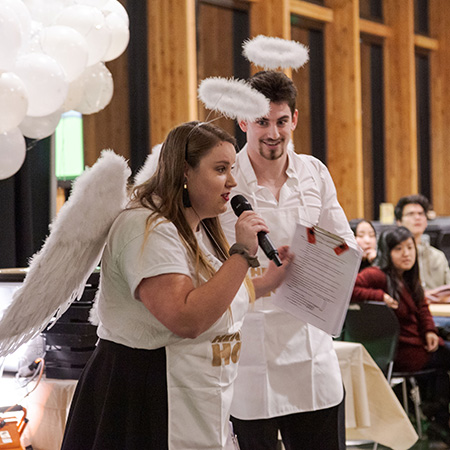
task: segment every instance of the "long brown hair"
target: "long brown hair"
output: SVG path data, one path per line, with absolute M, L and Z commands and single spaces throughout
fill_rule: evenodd
M 383 232 L 378 242 L 378 246 L 376 264 L 387 275 L 388 292 L 395 300 L 400 300 L 402 285 L 402 280 L 410 293 L 416 305 L 420 307 L 425 299 L 423 290 L 420 279 L 416 245 L 412 234 L 407 228 L 400 226 L 393 229 Z M 415 262 L 411 269 L 405 271 L 400 278 L 397 271 L 392 261 L 391 252 L 398 244 L 410 238 L 413 241 L 416 252 Z
M 202 123 L 194 121 L 183 124 L 171 130 L 162 146 L 157 168 L 153 176 L 141 185 L 136 186 L 133 190 L 129 208 L 145 207 L 151 210 L 146 227 L 146 238 L 155 225 L 156 220 L 164 219 L 173 223 L 177 229 L 182 240 L 195 264 L 198 282 L 200 273 L 208 278 L 214 274 L 215 270 L 201 250 L 194 233 L 189 225 L 184 212 L 183 199 L 183 191 L 185 167 L 186 162 L 193 168 L 198 167 L 200 160 L 220 142 L 228 142 L 236 146 L 235 139 L 225 131 L 209 123 Z M 206 229 L 212 245 L 219 258 L 223 261 L 228 257 L 229 246 L 222 229 L 218 217 L 201 220 L 202 226 Z

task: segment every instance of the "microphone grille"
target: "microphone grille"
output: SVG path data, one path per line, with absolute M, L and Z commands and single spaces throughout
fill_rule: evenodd
M 230 202 L 232 207 L 235 214 L 239 217 L 242 212 L 245 211 L 254 209 L 252 207 L 246 198 L 242 195 L 238 194 L 233 197 Z

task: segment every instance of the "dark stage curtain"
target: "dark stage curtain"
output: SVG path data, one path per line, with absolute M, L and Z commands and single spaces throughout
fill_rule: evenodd
M 48 229 L 50 213 L 50 161 L 51 139 L 47 138 L 36 143 L 27 140 L 27 153 L 25 161 L 20 170 L 13 176 L 5 180 L 0 180 L 0 268 L 26 267 L 31 256 L 40 249 L 48 233 Z

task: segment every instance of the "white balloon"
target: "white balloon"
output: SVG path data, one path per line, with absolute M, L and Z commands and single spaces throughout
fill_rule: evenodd
M 80 76 L 79 78 L 75 80 L 70 83 L 67 95 L 64 103 L 62 108 L 64 113 L 71 110 L 76 110 L 77 106 L 80 104 L 83 97 L 83 80 Z
M 26 150 L 26 144 L 24 138 L 18 127 L 14 129 L 0 134 L 0 180 L 6 179 L 14 175 L 20 168 L 25 160 Z
M 107 16 L 109 12 L 114 12 L 121 16 L 122 18 L 125 22 L 128 28 L 129 26 L 129 17 L 127 12 L 124 6 L 117 0 L 108 0 L 108 1 L 101 9 L 105 16 Z
M 25 116 L 28 106 L 28 94 L 24 83 L 15 73 L 9 72 L 0 73 L 0 133 L 12 130 L 18 126 Z
M 68 89 L 68 84 L 64 71 L 61 67 L 54 59 L 47 55 L 39 53 L 31 53 L 19 57 L 14 68 L 14 72 L 23 80 L 27 89 L 29 102 L 28 106 L 27 115 L 39 117 L 48 115 L 61 108 L 66 97 Z
M 95 7 L 99 8 L 103 6 L 107 3 L 108 0 L 75 0 L 76 5 L 77 4 L 81 4 Z
M 88 56 L 88 48 L 86 40 L 78 31 L 70 27 L 58 25 L 44 28 L 40 35 L 41 45 L 43 52 L 54 58 L 61 66 L 64 70 L 68 81 L 71 82 L 80 76 L 87 66 Z
M 88 67 L 96 64 L 102 60 L 107 51 L 110 46 L 112 37 L 110 30 L 104 21 L 102 26 L 94 27 L 86 37 L 90 51 L 89 52 Z
M 54 132 L 60 120 L 62 114 L 62 110 L 59 110 L 49 115 L 41 117 L 36 117 L 26 116 L 19 126 L 20 130 L 25 137 L 35 139 L 42 139 L 52 135 Z
M 35 52 L 42 53 L 41 41 L 40 36 L 42 31 L 44 27 L 43 27 L 42 23 L 31 19 L 30 31 L 28 39 L 24 42 L 19 52 L 19 56 L 30 53 Z
M 62 10 L 68 6 L 73 4 L 75 2 L 72 0 L 23 0 L 23 1 L 30 12 L 32 19 L 33 19 L 41 23 L 45 26 L 48 26 L 52 24 L 57 16 Z
M 112 98 L 114 89 L 112 74 L 102 62 L 87 68 L 82 76 L 83 88 L 83 97 L 80 103 L 75 109 L 79 112 L 86 115 L 95 113 L 105 108 L 110 102 Z
M 89 50 L 88 59 L 88 66 L 94 65 L 103 58 L 111 43 L 111 31 L 106 25 L 104 16 L 101 11 L 97 8 L 85 5 L 74 5 L 66 8 L 56 17 L 55 24 L 68 26 L 73 28 L 86 38 Z
M 0 71 L 7 71 L 12 68 L 17 57 L 19 49 L 22 44 L 22 35 L 19 20 L 14 10 L 9 7 L 5 4 L 0 4 Z
M 105 61 L 110 61 L 115 59 L 121 55 L 125 50 L 128 44 L 130 36 L 129 30 L 127 25 L 125 21 L 117 13 L 111 12 L 105 18 L 106 24 L 111 31 L 111 43 L 107 51 L 102 60 Z
M 20 29 L 22 36 L 22 42 L 26 42 L 29 37 L 31 26 L 31 16 L 29 10 L 21 0 L 0 0 L 0 6 L 5 5 L 12 9 L 16 15 L 19 22 Z

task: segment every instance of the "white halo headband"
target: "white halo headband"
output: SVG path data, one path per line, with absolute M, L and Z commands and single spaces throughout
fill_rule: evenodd
M 251 87 L 249 83 L 243 80 L 233 79 L 228 79 L 217 77 L 203 79 L 198 88 L 198 94 L 199 98 L 208 109 L 220 112 L 228 118 L 240 120 L 253 121 L 268 114 L 270 109 L 270 102 L 262 93 Z
M 263 35 L 260 35 L 250 40 L 245 41 L 243 45 L 243 54 L 248 60 L 256 65 L 264 68 L 273 70 L 278 68 L 283 69 L 290 68 L 295 70 L 301 68 L 309 59 L 308 48 L 301 43 L 291 40 L 287 40 L 275 37 L 268 37 Z

